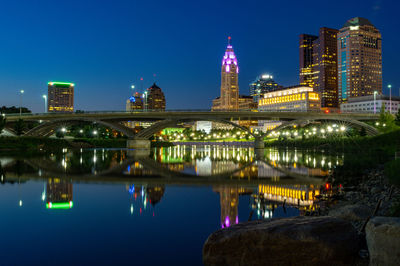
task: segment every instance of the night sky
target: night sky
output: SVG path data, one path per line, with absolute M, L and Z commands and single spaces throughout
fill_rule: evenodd
M 219 96 L 221 63 L 228 36 L 232 36 L 232 43 L 239 62 L 240 71 L 239 76 L 240 94 L 249 94 L 248 84 L 262 73 L 271 73 L 277 83 L 287 86 L 298 84 L 298 35 L 302 33 L 317 34 L 320 27 L 340 28 L 348 19 L 358 16 L 368 18 L 382 33 L 383 55 L 383 85 L 393 84 L 396 96 L 400 87 L 399 65 L 400 59 L 398 46 L 400 42 L 398 11 L 400 7 L 400 1 L 388 0 L 284 1 L 219 1 L 213 0 L 191 1 L 161 1 L 83 0 L 19 1 L 3 0 L 0 6 L 1 41 L 0 46 L 0 105 L 19 105 L 19 90 L 24 89 L 23 104 L 35 112 L 42 112 L 45 106 L 41 95 L 47 93 L 47 81 L 69 81 L 75 83 L 75 109 L 88 110 L 124 110 L 126 100 L 131 92 L 130 85 L 134 84 L 139 91 L 143 91 L 139 77 L 143 77 L 143 89 L 149 87 L 155 79 L 166 95 L 167 109 L 201 109 L 210 108 L 212 98 Z

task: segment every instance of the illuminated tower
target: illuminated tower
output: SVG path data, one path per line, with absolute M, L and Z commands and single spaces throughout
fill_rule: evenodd
M 340 30 L 338 34 L 337 44 L 338 54 L 338 91 L 340 103 L 346 102 L 349 98 L 362 96 L 373 95 L 375 91 L 380 94 L 382 93 L 382 58 L 381 35 L 378 29 L 365 18 L 356 17 L 347 21 L 344 26 Z
M 239 110 L 239 96 L 238 75 L 239 71 L 238 62 L 232 46 L 230 43 L 230 37 L 228 37 L 228 45 L 224 56 L 222 61 L 221 74 L 221 96 L 217 98 L 213 101 L 213 110 Z
M 60 82 L 48 82 L 48 112 L 74 112 L 74 83 Z
M 313 42 L 318 39 L 318 36 L 311 35 L 307 34 L 301 34 L 300 37 L 299 43 L 300 65 L 300 83 L 301 85 L 305 85 L 310 87 L 314 87 L 315 83 L 314 76 L 312 69 L 313 61 Z

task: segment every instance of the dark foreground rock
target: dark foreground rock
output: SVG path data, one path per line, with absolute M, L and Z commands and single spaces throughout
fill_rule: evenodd
M 351 223 L 334 217 L 294 217 L 296 218 L 276 219 L 268 221 L 256 221 L 239 224 L 226 229 L 219 230 L 210 235 L 203 248 L 203 261 L 205 265 L 345 265 L 354 264 L 358 259 L 358 252 L 360 249 L 360 242 L 357 233 Z
M 347 220 L 351 222 L 357 222 L 364 221 L 372 214 L 373 210 L 372 208 L 361 204 L 353 204 L 351 205 L 345 205 L 345 206 L 334 209 L 329 212 L 329 216 L 331 216 L 343 219 L 343 220 Z
M 366 229 L 366 236 L 370 258 L 370 265 L 383 265 L 387 266 L 394 265 L 400 265 L 400 218 L 390 217 L 373 217 L 368 223 Z

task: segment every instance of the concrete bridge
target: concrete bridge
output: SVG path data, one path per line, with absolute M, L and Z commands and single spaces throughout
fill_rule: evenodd
M 26 136 L 36 136 L 47 137 L 52 135 L 57 128 L 83 122 L 90 122 L 99 124 L 116 130 L 128 137 L 127 148 L 141 148 L 146 149 L 150 148 L 150 137 L 165 128 L 172 127 L 185 122 L 208 121 L 227 124 L 248 132 L 255 138 L 255 147 L 260 148 L 264 147 L 263 139 L 267 133 L 257 135 L 250 131 L 250 129 L 240 125 L 235 121 L 250 120 L 265 120 L 282 121 L 283 123 L 279 128 L 294 125 L 303 125 L 319 121 L 323 121 L 342 122 L 356 128 L 365 128 L 368 135 L 374 135 L 378 134 L 377 129 L 365 123 L 364 121 L 370 121 L 378 119 L 379 115 L 363 113 L 348 113 L 344 114 L 315 112 L 266 112 L 254 110 L 224 111 L 194 110 L 166 111 L 151 110 L 146 111 L 130 112 L 95 112 L 73 113 L 55 113 L 37 114 L 7 115 L 7 123 L 13 123 L 19 119 L 27 121 L 39 122 L 39 125 L 25 133 Z M 132 121 L 153 122 L 151 126 L 135 134 L 133 130 L 122 123 Z

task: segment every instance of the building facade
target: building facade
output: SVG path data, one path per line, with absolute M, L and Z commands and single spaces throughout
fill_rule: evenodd
M 279 85 L 273 80 L 273 76 L 268 74 L 264 74 L 260 76 L 256 79 L 256 80 L 249 84 L 250 91 L 250 95 L 253 97 L 253 101 L 257 103 L 258 103 L 259 99 L 266 93 L 283 89 L 283 86 Z
M 298 111 L 302 112 L 313 111 L 321 111 L 321 103 L 320 94 L 310 87 L 302 86 L 293 86 L 295 87 L 290 87 L 283 90 L 268 93 L 264 94 L 264 97 L 259 100 L 258 109 L 261 111 L 277 111 L 294 112 Z
M 222 60 L 221 73 L 221 82 L 220 97 L 213 100 L 212 110 L 239 110 L 239 93 L 238 76 L 239 70 L 238 61 L 233 49 L 232 45 L 230 43 L 230 36 L 228 45 Z
M 319 37 L 313 43 L 313 60 L 312 71 L 315 91 L 319 92 L 321 97 L 321 107 L 336 108 L 338 107 L 338 91 L 337 68 L 337 38 L 338 30 L 324 27 L 319 29 Z
M 380 113 L 383 104 L 385 108 L 385 112 L 396 114 L 400 107 L 400 97 L 393 97 L 395 96 L 390 97 L 385 95 L 376 95 L 374 101 L 374 95 L 367 95 L 369 96 L 364 96 L 352 98 L 349 98 L 347 102 L 340 105 L 341 112 L 346 113 Z
M 70 112 L 74 112 L 74 88 L 75 84 L 66 82 L 48 82 L 48 102 L 47 106 L 48 112 L 58 112 L 63 113 Z
M 144 108 L 147 110 L 165 110 L 166 106 L 166 103 L 165 96 L 160 87 L 159 87 L 154 83 L 151 87 L 147 89 L 144 95 L 145 104 Z
M 376 28 L 365 18 L 356 17 L 347 21 L 338 34 L 337 46 L 338 54 L 338 88 L 339 102 L 343 103 L 354 97 L 373 95 L 375 90 L 378 94 L 382 94 L 382 58 L 381 35 L 378 29 Z
M 129 111 L 142 110 L 144 109 L 144 106 L 143 95 L 137 92 L 135 94 L 128 99 L 127 98 L 126 105 L 126 111 L 129 112 Z
M 313 72 L 312 65 L 313 67 L 313 45 L 314 41 L 318 39 L 318 36 L 311 35 L 307 34 L 302 34 L 300 35 L 299 44 L 300 66 L 300 74 L 299 72 L 300 80 L 300 84 L 306 86 L 310 87 L 314 87 L 315 81 L 315 76 Z

